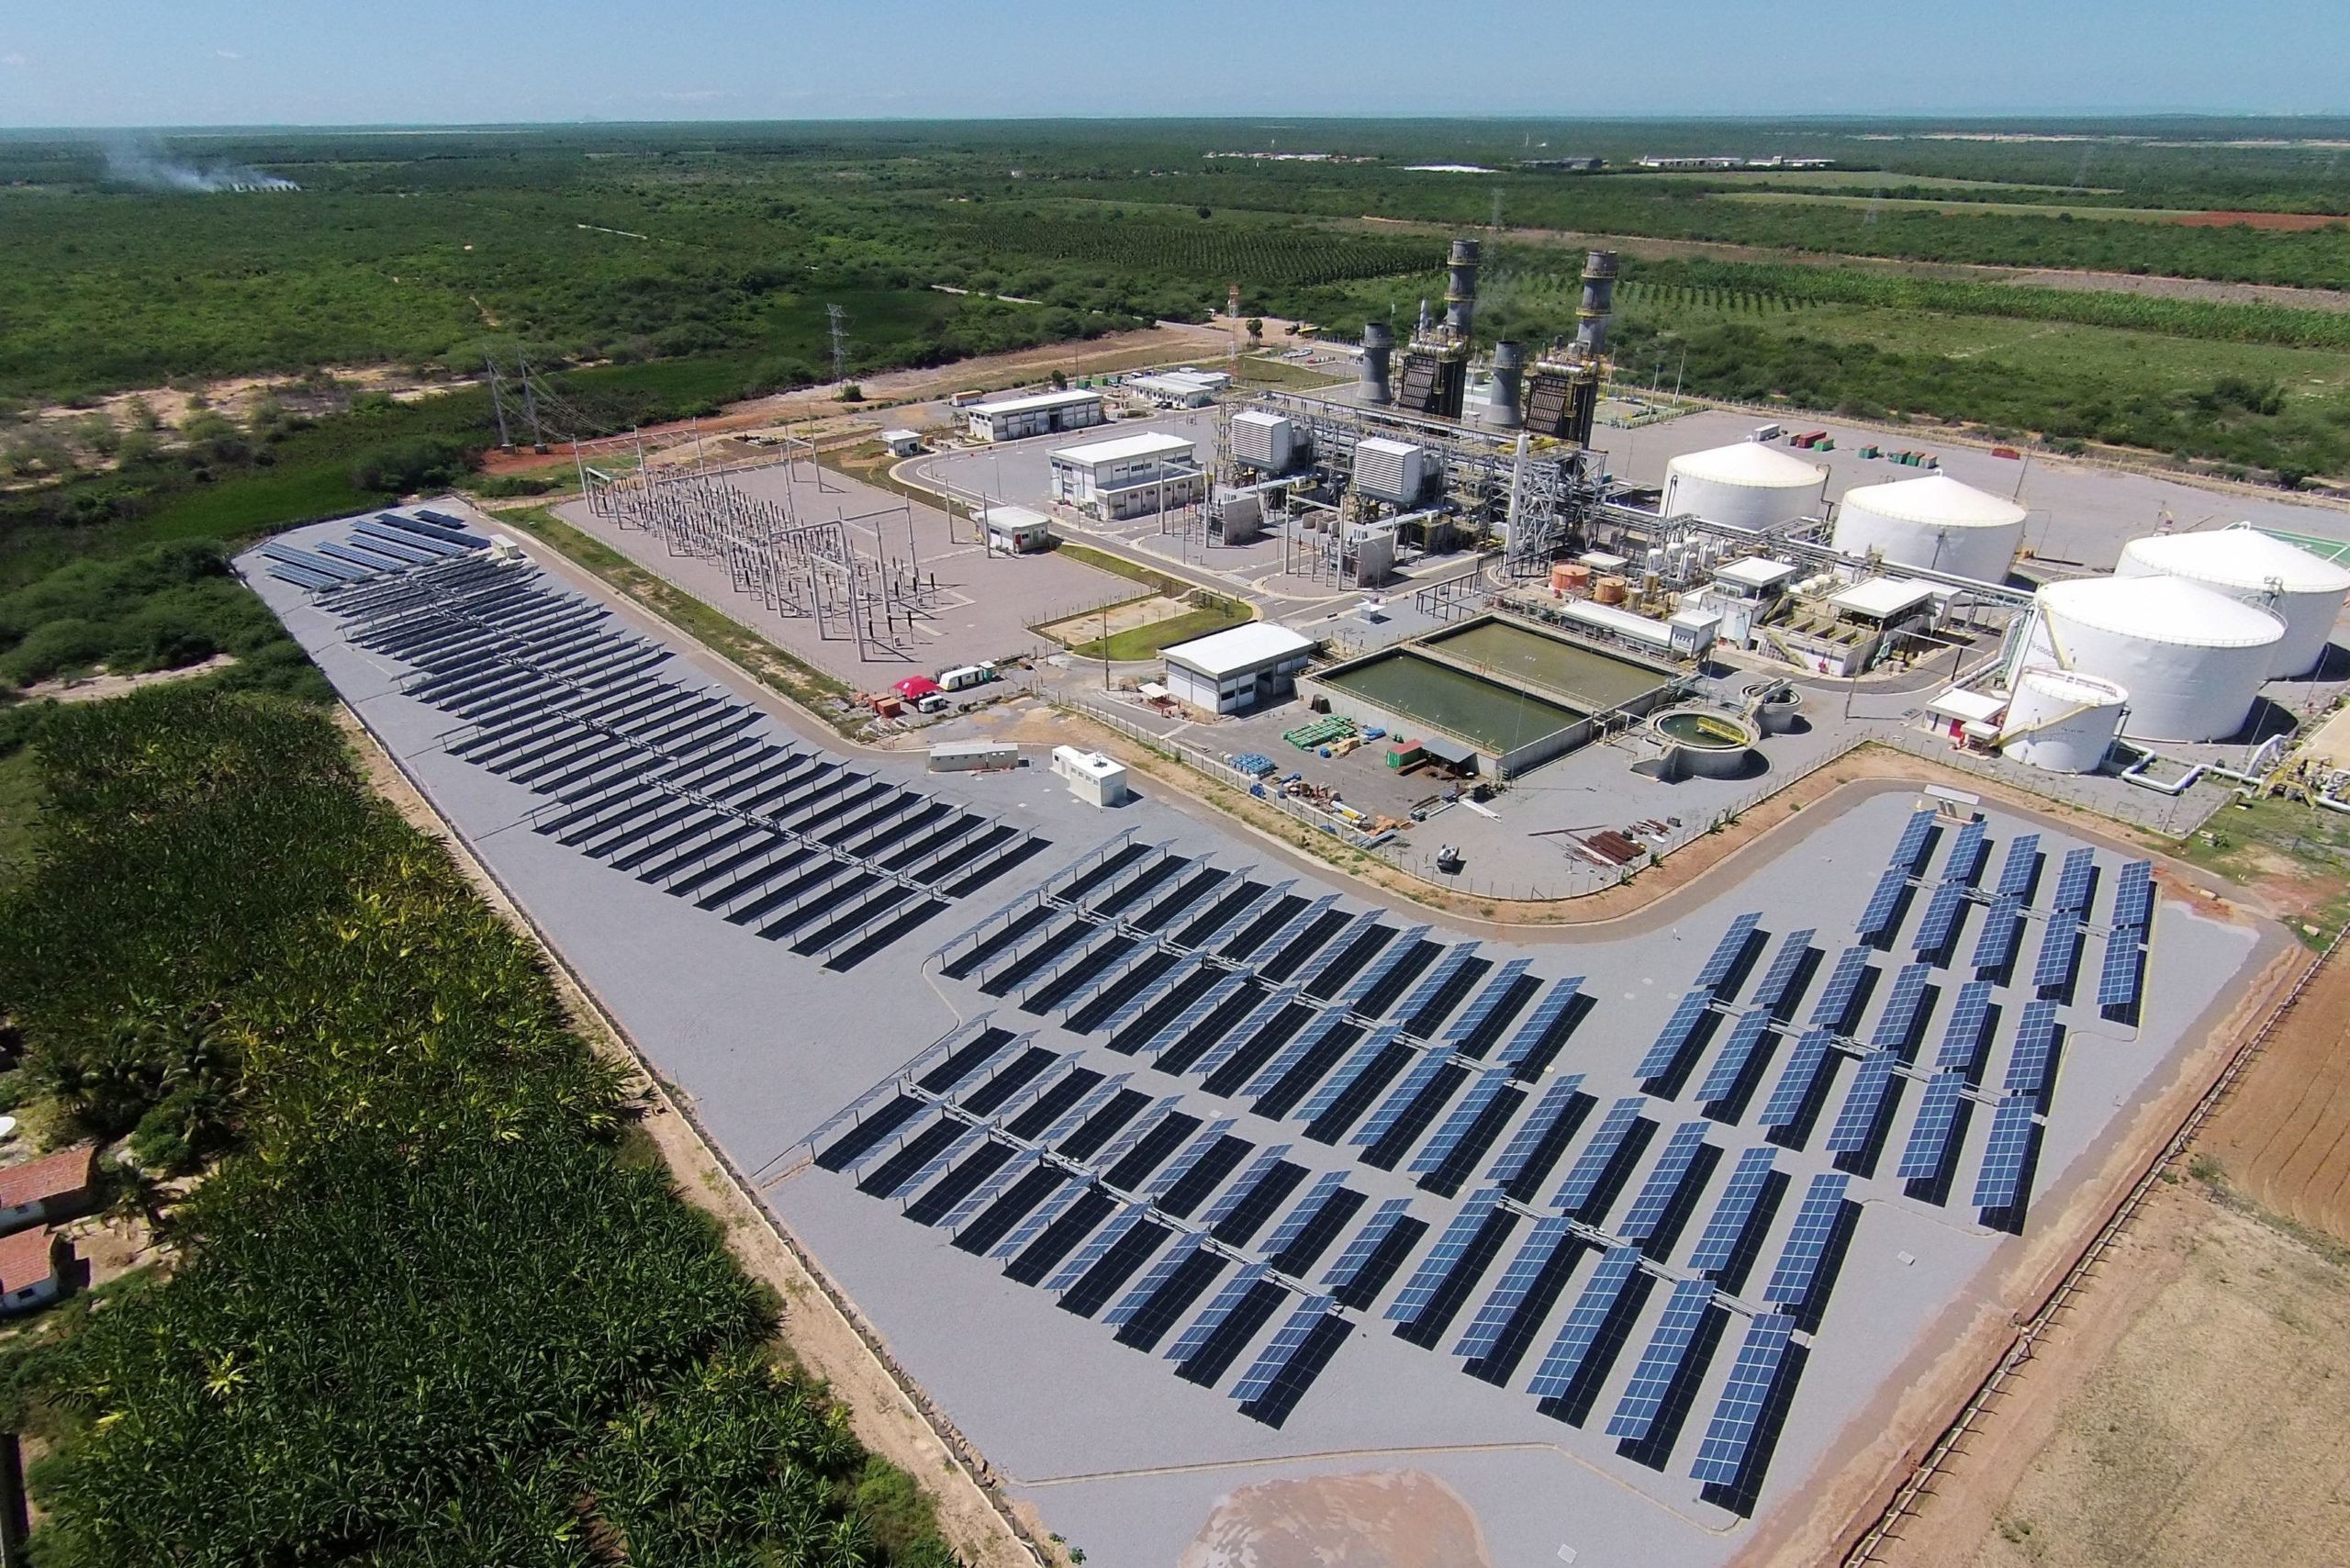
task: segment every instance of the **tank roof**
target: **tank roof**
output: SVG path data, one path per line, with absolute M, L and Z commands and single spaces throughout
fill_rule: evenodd
M 2350 592 L 2350 570 L 2249 526 L 2210 532 L 2152 536 L 2129 542 L 2123 553 L 2143 566 L 2163 573 L 2247 590 L 2262 590 L 2274 585 L 2288 592 Z
M 2096 630 L 2139 638 L 2145 642 L 2210 647 L 2266 646 L 2284 637 L 2284 622 L 2274 613 L 2177 577 L 2089 577 L 2049 584 L 2039 589 L 2035 599 L 2044 610 Z
M 1749 441 L 1677 456 L 1668 461 L 1668 471 L 1689 478 L 1760 488 L 1807 488 L 1820 486 L 1827 472 L 1825 467 L 1809 464 L 1764 443 Z
M 1981 490 L 1944 475 L 1937 474 L 1910 479 L 1854 487 L 1846 492 L 1841 504 L 1847 509 L 1858 507 L 1876 516 L 1927 525 L 1966 527 L 2010 527 L 2026 520 L 2027 510 L 2013 502 Z

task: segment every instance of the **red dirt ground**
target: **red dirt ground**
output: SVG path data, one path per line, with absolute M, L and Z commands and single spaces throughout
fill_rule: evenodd
M 2228 1182 L 2262 1206 L 2338 1237 L 2350 1238 L 2350 963 L 2329 964 L 2290 1018 L 2265 1047 L 2200 1139 L 2200 1148 L 2219 1160 Z

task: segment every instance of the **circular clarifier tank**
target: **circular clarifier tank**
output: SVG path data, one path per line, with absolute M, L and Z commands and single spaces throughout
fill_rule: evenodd
M 1753 766 L 1757 731 L 1735 717 L 1693 710 L 1683 710 L 1661 714 L 1650 722 L 1651 732 L 1666 746 L 1667 777 L 1744 777 Z

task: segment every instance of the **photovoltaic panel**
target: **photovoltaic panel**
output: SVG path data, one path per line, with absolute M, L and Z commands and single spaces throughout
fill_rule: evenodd
M 1834 1038 L 1827 1030 L 1814 1029 L 1800 1036 L 1760 1117 L 1760 1125 L 1769 1128 L 1780 1128 L 1795 1124 L 1811 1095 L 1828 1061 Z
M 1334 1311 L 1331 1296 L 1314 1296 L 1300 1306 L 1275 1334 L 1254 1363 L 1230 1391 L 1230 1396 L 1244 1406 L 1264 1398 L 1290 1370 L 1294 1361 Z
M 1885 934 L 1892 923 L 1897 908 L 1908 888 L 1908 872 L 1897 868 L 1883 872 L 1856 925 L 1856 933 L 1864 939 L 1874 939 Z
M 1638 1249 L 1628 1246 L 1608 1250 L 1598 1264 L 1528 1387 L 1539 1399 L 1563 1398 L 1570 1393 L 1599 1338 L 1617 1311 L 1628 1288 L 1639 1273 L 1641 1256 Z
M 1758 1052 L 1769 1039 L 1774 1015 L 1767 1011 L 1752 1011 L 1742 1015 L 1734 1026 L 1722 1051 L 1695 1096 L 1699 1104 L 1711 1104 L 1728 1098 L 1735 1090 Z
M 1848 947 L 1841 956 L 1812 1012 L 1810 1022 L 1815 1027 L 1841 1029 L 1869 967 L 1870 949 L 1865 946 Z
M 2057 1008 L 2053 1001 L 2035 1000 L 2023 1004 L 2003 1087 L 2007 1093 L 2037 1096 L 2045 1090 L 2057 1029 Z
M 1165 1358 L 1181 1364 L 1195 1356 L 1254 1288 L 1270 1271 L 1265 1264 L 1252 1264 L 1246 1267 L 1221 1289 L 1193 1323 L 1190 1325 L 1165 1353 Z
M 1970 902 L 1970 890 L 1963 883 L 1946 881 L 1936 887 L 1913 943 L 1914 950 L 1922 953 L 1939 953 L 1949 946 Z
M 1097 1170 L 1107 1171 L 1113 1167 L 1139 1143 L 1149 1131 L 1174 1112 L 1183 1098 L 1180 1093 L 1164 1097 L 1128 1122 L 1114 1139 L 1096 1155 L 1092 1162 Z
M 2143 931 L 2151 924 L 2154 895 L 2150 862 L 2136 859 L 2121 866 L 2117 879 L 2115 904 L 2110 923 L 2113 927 Z
M 2107 938 L 2098 984 L 2098 1003 L 2100 1008 L 2122 1007 L 2136 1002 L 2141 995 L 2143 955 L 2135 929 L 2115 928 Z
M 1764 1290 L 1764 1302 L 1799 1307 L 1809 1300 L 1827 1250 L 1840 1223 L 1850 1179 L 1842 1172 L 1816 1173 Z
M 1930 808 L 1914 812 L 1906 825 L 1890 859 L 1890 868 L 1910 875 L 1918 869 L 1935 823 L 1937 812 Z
M 1014 1157 L 988 1176 L 953 1206 L 941 1219 L 940 1227 L 951 1233 L 959 1228 L 998 1197 L 1015 1181 L 1035 1169 L 1034 1157 Z
M 1400 1025 L 1383 1025 L 1370 1032 L 1337 1070 L 1330 1074 L 1297 1114 L 1300 1120 L 1309 1125 L 1319 1119 L 1369 1071 L 1400 1033 Z
M 2034 1105 L 2031 1098 L 2019 1096 L 2001 1100 L 1996 1108 L 1972 1202 L 1978 1209 L 2010 1209 L 2021 1202 L 2026 1167 L 2035 1132 Z
M 1204 1079 L 1212 1078 L 1230 1058 L 1253 1039 L 1285 1009 L 1298 1001 L 1299 991 L 1295 986 L 1286 986 L 1269 993 L 1247 1017 L 1230 1029 L 1187 1070 Z
M 1952 1014 L 1944 1030 L 1935 1062 L 1936 1070 L 1953 1070 L 1971 1074 L 1980 1058 L 1993 988 L 1988 981 L 1975 980 L 1963 983 L 1957 991 Z
M 1284 1217 L 1263 1245 L 1262 1251 L 1268 1258 L 1278 1258 L 1303 1235 L 1345 1184 L 1348 1176 L 1342 1171 L 1324 1172 Z
M 1693 1478 L 1710 1485 L 1736 1485 L 1742 1473 L 1758 1427 L 1773 1397 L 1796 1323 L 1790 1316 L 1774 1313 L 1753 1318 L 1697 1452 L 1692 1470 Z
M 1494 1072 L 1477 1075 L 1457 1107 L 1444 1121 L 1407 1167 L 1408 1173 L 1417 1175 L 1434 1171 L 1446 1162 L 1463 1139 L 1490 1110 L 1496 1097 L 1511 1086 L 1507 1074 Z
M 1964 1073 L 1947 1070 L 1930 1079 L 1896 1175 L 1901 1180 L 1930 1180 L 1940 1175 L 1945 1168 L 1951 1138 L 1968 1082 Z
M 1479 942 L 1471 941 L 1448 946 L 1444 955 L 1418 982 L 1395 1011 L 1405 1021 L 1414 1019 L 1435 1003 L 1460 980 L 1460 976 L 1476 959 Z
M 1737 915 L 1697 976 L 1695 985 L 1710 991 L 1717 991 L 1729 980 L 1761 917 L 1760 911 Z
M 1246 1086 L 1240 1098 L 1252 1098 L 1263 1095 L 1280 1083 L 1311 1052 L 1329 1036 L 1355 1027 L 1337 1015 L 1326 1015 L 1317 1023 L 1304 1029 Z
M 1349 1140 L 1354 1145 L 1370 1147 L 1384 1137 L 1423 1092 L 1453 1064 L 1448 1052 L 1424 1051 L 1408 1072 Z
M 1339 1004 L 1349 1009 L 1357 1008 L 1386 983 L 1390 976 L 1413 958 L 1418 944 L 1427 935 L 1431 926 L 1424 924 L 1405 930 L 1390 941 L 1371 963 L 1340 991 L 1337 1000 Z
M 1152 1055 L 1183 1036 L 1250 981 L 1247 973 L 1230 973 L 1220 978 L 1165 1025 L 1140 1045 L 1140 1051 Z
M 1945 864 L 1942 879 L 1946 883 L 1972 886 L 1979 877 L 1988 850 L 1984 822 L 1979 817 L 1963 824 Z
M 1687 991 L 1635 1070 L 1634 1078 L 1644 1082 L 1662 1077 L 1673 1070 L 1716 999 L 1716 993 L 1710 988 Z
M 2015 898 L 2003 896 L 1994 902 L 1978 938 L 1970 961 L 1977 970 L 2004 970 L 2013 960 L 2020 946 L 2025 924 L 2020 902 Z
M 1572 1222 L 1565 1216 L 1557 1215 L 1539 1221 L 1453 1350 L 1453 1355 L 1474 1360 L 1487 1356 L 1562 1246 L 1572 1243 Z
M 2068 913 L 2053 913 L 2045 924 L 2031 980 L 2036 989 L 2064 988 L 2073 978 L 2076 966 L 2081 928 L 2077 915 Z
M 1227 1117 L 1214 1121 L 1197 1133 L 1184 1149 L 1158 1171 L 1147 1184 L 1143 1195 L 1152 1199 L 1162 1198 L 1189 1174 L 1237 1123 L 1237 1118 Z
M 1474 1194 L 1450 1222 L 1384 1314 L 1387 1320 L 1408 1323 L 1418 1317 L 1461 1261 L 1472 1242 L 1499 1206 L 1503 1195 L 1499 1188 L 1486 1188 Z
M 1615 1229 L 1626 1240 L 1645 1241 L 1651 1238 L 1680 1195 L 1712 1124 L 1705 1120 L 1683 1123 L 1674 1131 L 1657 1164 L 1652 1168 L 1622 1223 Z
M 1340 1257 L 1325 1276 L 1321 1283 L 1341 1293 L 1356 1282 L 1375 1253 L 1407 1215 L 1411 1201 L 1405 1197 L 1386 1200 L 1342 1251 Z
M 1102 1316 L 1101 1321 L 1107 1327 L 1122 1327 L 1149 1301 L 1150 1297 L 1202 1249 L 1198 1238 L 1184 1238 L 1167 1249 L 1146 1273 L 1143 1278 Z
M 1577 1213 L 1590 1204 L 1603 1178 L 1622 1151 L 1626 1140 L 1648 1103 L 1643 1095 L 1632 1095 L 1620 1098 L 1611 1107 L 1593 1138 L 1577 1158 L 1559 1190 L 1553 1194 L 1552 1206 Z
M 1872 1044 L 1878 1047 L 1892 1047 L 1905 1044 L 1912 1037 L 1932 971 L 1930 966 L 1919 963 L 1904 966 L 1896 975 L 1892 991 L 1872 1035 Z
M 1553 982 L 1528 1020 L 1516 1029 L 1495 1058 L 1497 1064 L 1513 1068 L 1542 1047 L 1573 1006 L 1583 977 L 1563 978 Z
M 2063 864 L 2053 904 L 2056 913 L 2078 915 L 2086 912 L 2089 901 L 2094 872 L 2094 850 L 2082 846 L 2068 853 Z
M 1663 1315 L 1607 1427 L 1608 1436 L 1637 1440 L 1647 1439 L 1675 1381 L 1679 1378 L 1715 1301 L 1715 1287 L 1710 1280 L 1684 1280 L 1675 1285 Z
M 1741 1152 L 1687 1264 L 1691 1269 L 1712 1273 L 1729 1267 L 1772 1177 L 1775 1150 L 1768 1145 L 1750 1147 Z
M 1233 1212 L 1259 1182 L 1266 1179 L 1288 1153 L 1292 1145 L 1282 1144 L 1263 1150 L 1225 1194 L 1220 1197 L 1202 1215 L 1199 1222 L 1203 1227 L 1212 1230 Z
M 1494 1016 L 1512 997 L 1518 979 L 1531 967 L 1531 959 L 1513 958 L 1505 963 L 1487 981 L 1483 989 L 1445 1035 L 1446 1043 L 1457 1046 L 1476 1037 L 1488 1026 Z
M 1783 941 L 1752 1001 L 1754 1006 L 1767 1010 L 1777 1010 L 1788 1001 L 1788 992 L 1806 959 L 1815 930 L 1807 928 L 1788 935 Z
M 1897 1058 L 1889 1052 L 1878 1051 L 1863 1058 L 1840 1112 L 1829 1134 L 1825 1147 L 1830 1154 L 1862 1153 L 1869 1148 L 1890 1086 Z
M 1086 1182 L 1071 1180 L 1056 1188 L 989 1252 L 991 1259 L 1002 1260 L 1014 1258 L 1038 1238 L 1069 1207 L 1090 1190 Z
M 1057 1294 L 1072 1287 L 1131 1230 L 1147 1217 L 1150 1211 L 1147 1205 L 1136 1204 L 1125 1206 L 1097 1228 L 1079 1251 L 1052 1276 L 1046 1288 Z
M 2022 901 L 2030 892 L 2037 867 L 2039 838 L 2038 834 L 2025 834 L 2009 842 L 1996 890 L 1998 898 Z

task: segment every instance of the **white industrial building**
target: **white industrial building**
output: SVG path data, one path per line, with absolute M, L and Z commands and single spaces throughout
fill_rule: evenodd
M 2241 526 L 2214 532 L 2153 536 L 2130 542 L 2123 549 L 2116 571 L 2121 577 L 2160 576 L 2180 578 L 2274 611 L 2285 623 L 2285 636 L 2275 645 L 2270 678 L 2298 678 L 2313 672 L 2322 662 L 2350 589 L 2350 570 L 2256 530 Z
M 1068 780 L 1072 793 L 1086 802 L 1104 809 L 1123 804 L 1129 793 L 1127 767 L 1102 753 L 1083 751 L 1069 745 L 1057 746 L 1052 753 L 1053 772 Z
M 1293 689 L 1295 676 L 1305 668 L 1316 645 L 1314 640 L 1276 622 L 1256 622 L 1172 646 L 1164 651 L 1169 695 L 1188 706 L 1212 713 L 1245 711 L 1264 702 L 1287 697 Z
M 1416 504 L 1437 470 L 1437 459 L 1425 446 L 1382 438 L 1364 438 L 1356 444 L 1352 464 L 1353 487 L 1361 494 L 1399 506 Z
M 1207 406 L 1230 385 L 1231 377 L 1227 373 L 1185 369 L 1131 376 L 1123 383 L 1127 392 L 1160 409 L 1194 409 Z
M 1232 452 L 1236 462 L 1268 475 L 1287 474 L 1299 457 L 1301 442 L 1295 424 L 1289 418 L 1262 409 L 1248 409 L 1233 415 L 1230 422 Z
M 1179 435 L 1152 431 L 1065 448 L 1050 454 L 1053 498 L 1105 520 L 1119 521 L 1197 502 L 1206 497 L 1207 476 L 1198 463 L 1195 443 Z
M 1097 390 L 1069 389 L 972 404 L 965 409 L 968 431 L 972 439 L 984 442 L 1010 441 L 1096 426 L 1105 421 L 1102 397 Z
M 918 454 L 923 449 L 923 438 L 919 431 L 903 428 L 883 430 L 878 437 L 892 456 L 901 457 Z
M 989 551 L 1018 554 L 1047 549 L 1051 542 L 1051 520 L 1045 514 L 1023 506 L 990 502 L 984 508 L 983 518 Z
M 2022 541 L 2027 510 L 2014 503 L 1939 474 L 1902 481 L 1856 487 L 1846 492 L 1837 510 L 1832 544 L 1840 553 L 1855 557 L 1875 554 L 1886 566 L 1929 570 L 1992 584 L 2003 583 Z
M 1750 529 L 1771 529 L 1820 514 L 1829 470 L 1758 442 L 1745 442 L 1671 458 L 1659 510 L 1664 517 L 1693 516 L 1712 522 Z
M 2273 611 L 2176 577 L 2119 577 L 2055 582 L 2038 589 L 2024 634 L 2016 640 L 2009 666 L 2009 688 L 2016 690 L 2027 670 L 2054 669 L 2095 677 L 2126 690 L 2130 701 L 2119 733 L 2134 740 L 2192 743 L 2225 740 L 2243 729 L 2286 633 L 2285 622 Z

